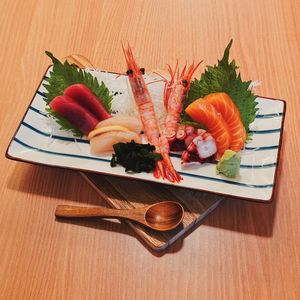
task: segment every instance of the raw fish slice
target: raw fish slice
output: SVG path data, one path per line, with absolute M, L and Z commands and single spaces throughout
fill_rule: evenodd
M 104 153 L 113 151 L 113 145 L 120 142 L 130 142 L 133 140 L 137 143 L 141 143 L 141 139 L 139 135 L 138 135 L 134 132 L 130 131 L 124 132 L 126 131 L 111 131 L 94 137 L 90 140 L 91 152 L 95 155 L 103 154 Z
M 83 84 L 74 84 L 70 86 L 64 91 L 64 95 L 66 95 L 72 98 L 81 106 L 90 111 L 91 115 L 92 114 L 100 121 L 104 120 L 111 117 L 111 116 L 106 110 L 97 97 L 88 87 Z
M 96 128 L 100 128 L 102 127 L 118 125 L 119 126 L 125 127 L 131 131 L 133 131 L 137 133 L 138 135 L 142 130 L 142 124 L 140 120 L 134 117 L 114 116 L 114 117 L 104 120 L 97 124 Z
M 238 109 L 234 103 L 229 96 L 225 93 L 213 93 L 208 95 L 203 98 L 204 100 L 214 106 L 217 111 L 221 113 L 222 116 L 226 122 L 230 132 L 231 136 L 230 149 L 237 152 L 243 148 L 246 140 L 246 131 L 241 120 L 240 114 Z
M 49 106 L 57 113 L 63 118 L 70 122 L 74 126 L 79 129 L 82 133 L 87 135 L 92 129 L 94 129 L 98 122 L 99 122 L 94 115 L 74 101 L 75 100 L 65 95 L 61 96 L 57 96 L 50 102 Z
M 208 132 L 212 135 L 216 142 L 217 146 L 217 158 L 220 158 L 223 154 L 225 150 L 229 149 L 230 141 L 230 135 L 229 130 L 225 121 L 220 113 L 210 104 L 206 102 L 202 99 L 198 99 L 192 103 L 186 108 L 186 112 L 194 121 L 202 124 L 206 127 Z

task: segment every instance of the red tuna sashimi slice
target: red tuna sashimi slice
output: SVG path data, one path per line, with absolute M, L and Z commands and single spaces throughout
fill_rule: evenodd
M 64 91 L 64 95 L 66 95 L 72 98 L 80 105 L 89 111 L 100 121 L 110 118 L 111 116 L 106 110 L 99 100 L 99 99 L 88 87 L 83 84 L 74 84 L 70 86 Z
M 95 128 L 99 121 L 95 116 L 91 114 L 88 110 L 81 106 L 70 97 L 66 95 L 61 96 L 57 96 L 50 102 L 49 106 L 63 118 L 64 118 L 83 133 L 87 135 L 89 132 Z

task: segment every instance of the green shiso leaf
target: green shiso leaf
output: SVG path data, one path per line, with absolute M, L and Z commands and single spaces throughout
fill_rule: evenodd
M 258 109 L 257 106 L 256 97 L 249 88 L 251 81 L 242 81 L 240 73 L 236 73 L 238 68 L 234 59 L 229 64 L 229 54 L 232 43 L 232 39 L 226 48 L 222 59 L 218 60 L 218 64 L 213 66 L 208 66 L 203 74 L 202 73 L 200 80 L 196 79 L 191 82 L 191 86 L 188 95 L 187 99 L 185 102 L 185 108 L 194 101 L 199 98 L 202 98 L 210 93 L 221 92 L 226 92 L 236 105 L 239 110 L 241 117 L 241 119 L 248 135 L 249 135 L 249 126 L 254 120 Z M 185 112 L 182 119 L 188 119 Z
M 107 88 L 103 82 L 99 83 L 97 79 L 91 74 L 66 61 L 62 64 L 57 58 L 56 59 L 50 51 L 45 51 L 46 55 L 50 57 L 53 63 L 53 68 L 50 72 L 50 76 L 44 80 L 48 82 L 43 85 L 47 91 L 44 99 L 47 105 L 46 110 L 50 116 L 52 116 L 60 126 L 60 129 L 70 131 L 72 131 L 75 137 L 79 137 L 82 136 L 82 133 L 65 119 L 61 117 L 49 107 L 49 104 L 56 96 L 63 95 L 65 89 L 71 85 L 78 83 L 81 83 L 87 86 L 99 99 L 99 100 L 108 112 L 111 113 L 111 106 L 112 96 Z

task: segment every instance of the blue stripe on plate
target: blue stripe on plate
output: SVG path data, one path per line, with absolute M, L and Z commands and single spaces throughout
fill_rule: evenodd
M 110 159 L 105 159 L 96 157 L 92 157 L 84 156 L 73 154 L 69 154 L 57 152 L 46 150 L 34 147 L 22 141 L 16 137 L 14 137 L 14 141 L 20 144 L 24 147 L 35 150 L 45 153 L 55 155 L 68 157 L 84 159 L 100 161 L 106 162 L 110 162 Z
M 241 164 L 240 166 L 241 168 L 250 169 L 268 168 L 274 167 L 278 164 L 274 163 L 268 163 L 270 164 L 256 165 L 245 165 Z M 170 153 L 170 157 L 172 157 L 181 158 L 181 154 L 177 153 Z M 211 160 L 204 163 L 209 164 L 216 164 L 219 162 L 215 160 Z
M 278 164 L 276 163 L 268 163 L 270 164 L 256 165 L 242 165 L 241 163 L 240 168 L 251 169 L 265 168 L 269 168 L 274 167 Z
M 267 146 L 257 147 L 251 147 L 247 146 L 243 149 L 247 150 L 260 151 L 270 150 L 277 149 L 279 148 L 279 145 L 275 145 L 271 146 Z
M 269 188 L 273 187 L 273 184 L 255 185 L 232 181 L 219 178 L 210 177 L 201 175 L 192 174 L 184 172 L 178 172 L 182 175 L 191 177 L 204 179 L 206 180 L 224 183 L 235 185 L 248 187 L 255 188 Z M 14 137 L 14 141 L 18 143 L 24 147 L 35 150 L 45 153 L 60 156 L 70 157 L 75 158 L 91 160 L 95 160 L 99 161 L 110 162 L 110 160 L 106 159 L 85 156 L 72 154 L 63 153 L 46 150 L 37 148 L 30 145 L 20 140 L 16 137 Z
M 42 92 L 38 90 L 37 93 L 39 95 L 45 98 L 46 97 L 45 93 Z
M 272 118 L 276 117 L 283 116 L 283 113 L 273 113 L 269 114 L 260 114 L 256 115 L 256 118 L 260 119 L 267 118 Z
M 47 113 L 40 110 L 34 107 L 30 106 L 29 109 L 43 116 L 47 117 Z
M 22 120 L 21 124 L 26 127 L 35 132 L 44 136 L 51 137 L 51 138 L 66 141 L 73 142 L 77 141 L 76 142 L 88 144 L 89 142 L 88 140 L 77 138 L 65 137 L 57 135 L 52 135 L 49 133 L 44 132 L 23 121 Z M 278 146 L 267 146 L 265 147 L 245 147 L 246 150 L 260 151 L 267 150 L 278 149 Z M 271 167 L 274 165 L 272 164 L 269 164 L 265 165 L 252 165 L 254 166 L 248 165 L 241 165 L 242 168 L 260 168 Z M 180 159 L 181 155 L 179 154 L 174 154 L 174 153 L 169 156 L 175 157 L 179 157 Z M 37 112 L 41 113 L 38 111 L 37 111 Z
M 66 141 L 75 142 L 76 139 L 76 142 L 88 144 L 90 142 L 87 140 L 68 137 L 65 137 L 57 135 L 52 135 L 49 133 L 44 132 L 23 121 L 22 120 L 21 124 L 26 127 L 35 132 L 44 136 L 51 137 L 51 138 Z
M 259 188 L 269 188 L 273 187 L 273 184 L 257 185 L 249 184 L 238 182 L 227 180 L 219 178 L 210 177 L 206 176 L 193 174 L 182 172 L 177 172 L 180 173 L 182 175 L 186 176 L 199 178 L 212 181 L 225 183 L 235 185 L 248 187 Z
M 254 134 L 269 134 L 276 133 L 281 131 L 281 128 L 275 128 L 277 129 L 261 130 L 249 130 L 249 133 Z

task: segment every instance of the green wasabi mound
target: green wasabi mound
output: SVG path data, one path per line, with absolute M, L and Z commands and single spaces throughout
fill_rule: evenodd
M 223 155 L 221 159 L 216 166 L 217 175 L 218 174 L 222 174 L 230 178 L 234 178 L 238 176 L 240 167 L 241 159 L 240 155 L 237 153 L 231 150 L 226 150 Z

